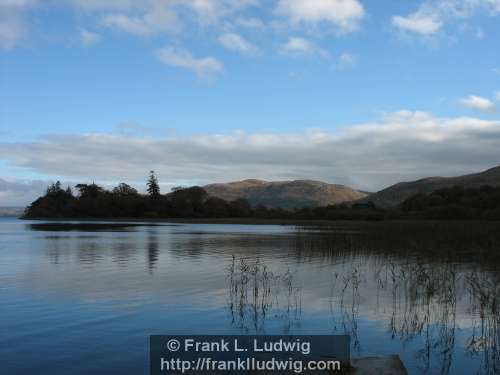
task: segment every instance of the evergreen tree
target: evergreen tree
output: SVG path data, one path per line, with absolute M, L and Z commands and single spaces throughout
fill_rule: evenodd
M 157 199 L 160 195 L 160 188 L 154 171 L 150 171 L 150 173 L 147 184 L 147 191 L 149 196 L 153 199 Z
M 60 193 L 62 190 L 60 181 L 56 181 L 58 182 L 52 184 L 47 188 L 46 193 L 47 195 L 52 194 L 54 195 Z

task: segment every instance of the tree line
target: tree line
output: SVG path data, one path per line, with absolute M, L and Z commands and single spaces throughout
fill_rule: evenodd
M 486 186 L 482 186 L 478 188 L 466 188 L 462 186 L 452 186 L 452 187 L 440 189 L 428 194 L 417 194 L 404 201 L 399 207 L 403 213 L 414 218 L 437 219 L 475 219 L 500 220 L 500 187 Z
M 59 181 L 49 186 L 46 191 L 45 195 L 37 199 L 27 207 L 24 213 L 24 218 L 176 218 L 243 217 L 248 217 L 252 215 L 253 211 L 247 200 L 243 199 L 228 202 L 216 197 L 209 197 L 204 189 L 196 186 L 187 188 L 177 187 L 167 194 L 161 194 L 160 187 L 155 173 L 151 170 L 147 183 L 146 194 L 140 194 L 136 189 L 125 183 L 121 183 L 109 191 L 94 183 L 90 184 L 77 184 L 75 194 L 70 187 L 64 188 Z
M 373 202 L 334 205 L 287 210 L 280 208 L 272 208 L 261 205 L 253 206 L 245 199 L 241 198 L 229 202 L 217 197 L 209 196 L 203 188 L 196 186 L 187 188 L 177 187 L 167 194 L 162 194 L 155 174 L 152 170 L 148 176 L 146 194 L 142 194 L 128 184 L 121 183 L 109 191 L 94 183 L 76 185 L 76 194 L 70 187 L 64 188 L 59 181 L 49 186 L 45 194 L 29 205 L 24 212 L 24 218 L 87 218 L 106 219 L 121 218 L 154 219 L 183 218 L 241 218 L 303 220 L 373 220 L 396 219 L 481 219 L 500 220 L 500 188 L 486 186 L 475 189 L 468 189 L 458 186 L 438 190 L 429 194 L 416 194 L 396 207 L 390 208 L 377 207 Z

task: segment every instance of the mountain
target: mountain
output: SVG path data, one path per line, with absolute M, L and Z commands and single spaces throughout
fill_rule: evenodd
M 462 186 L 466 188 L 477 188 L 485 185 L 494 186 L 500 186 L 500 166 L 479 173 L 460 176 L 458 177 L 431 177 L 409 182 L 401 182 L 387 188 L 371 195 L 360 201 L 372 201 L 378 206 L 384 207 L 397 205 L 413 195 L 421 193 L 428 194 L 438 189 L 447 188 L 454 186 Z
M 24 210 L 23 208 L 19 207 L 0 207 L 0 217 L 17 217 L 21 216 Z
M 209 195 L 221 198 L 225 200 L 230 201 L 240 198 L 246 198 L 253 206 L 262 205 L 269 207 L 279 207 L 289 209 L 293 208 L 323 206 L 357 200 L 367 196 L 367 193 L 355 190 L 342 185 L 330 184 L 318 181 L 304 180 L 271 182 L 251 179 L 242 181 L 207 185 L 203 187 Z

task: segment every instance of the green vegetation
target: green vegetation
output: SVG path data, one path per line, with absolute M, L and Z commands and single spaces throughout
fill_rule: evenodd
M 477 219 L 500 220 L 500 188 L 487 186 L 467 189 L 459 186 L 437 190 L 427 195 L 421 194 L 414 195 L 396 207 L 381 209 L 371 202 L 362 203 L 334 205 L 287 210 L 280 208 L 271 208 L 261 205 L 252 207 L 246 199 L 237 199 L 229 202 L 219 198 L 211 196 L 201 187 L 175 188 L 169 194 L 161 194 L 155 173 L 151 170 L 147 183 L 147 194 L 141 194 L 134 188 L 123 182 L 111 190 L 107 190 L 93 183 L 76 185 L 77 192 L 75 196 L 70 188 L 64 189 L 59 181 L 49 186 L 44 196 L 39 198 L 26 208 L 23 218 L 134 218 L 149 219 L 188 218 L 192 219 L 229 218 L 277 219 L 284 220 L 373 220 L 396 219 Z
M 473 374 L 498 374 L 500 367 L 500 231 L 498 222 L 470 221 L 419 221 L 407 220 L 394 222 L 342 222 L 320 227 L 313 233 L 307 228 L 294 237 L 290 252 L 296 254 L 298 264 L 300 259 L 314 259 L 324 267 L 331 264 L 333 269 L 330 305 L 333 327 L 338 333 L 350 335 L 354 351 L 363 350 L 367 343 L 360 333 L 361 320 L 366 311 L 378 313 L 392 338 L 402 342 L 415 353 L 414 357 L 422 373 L 437 374 L 453 374 L 452 365 L 459 352 L 480 359 L 480 368 Z
M 500 220 L 500 187 L 485 186 L 478 188 L 466 188 L 459 186 L 437 190 L 427 195 L 421 194 L 415 195 L 404 201 L 399 207 L 404 213 L 409 214 L 416 218 L 437 219 L 485 219 Z

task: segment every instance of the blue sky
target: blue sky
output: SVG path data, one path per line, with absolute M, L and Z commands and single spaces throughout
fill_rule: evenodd
M 14 195 L 14 189 L 42 182 L 59 178 L 67 182 L 94 179 L 108 185 L 124 180 L 140 187 L 148 170 L 155 169 L 165 187 L 246 178 L 283 179 L 307 178 L 347 184 L 372 191 L 396 182 L 435 174 L 446 175 L 466 173 L 500 164 L 500 154 L 493 150 L 500 145 L 498 108 L 500 103 L 500 0 L 383 1 L 365 0 L 149 0 L 138 2 L 126 0 L 0 0 L 0 182 L 0 205 L 23 202 L 29 198 Z

